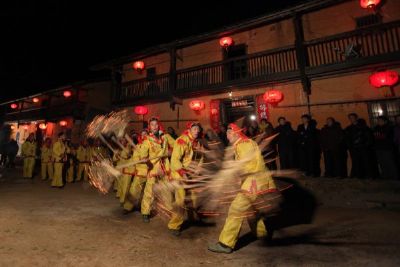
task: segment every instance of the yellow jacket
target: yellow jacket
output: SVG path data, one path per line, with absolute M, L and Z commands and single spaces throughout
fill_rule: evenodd
M 76 156 L 78 161 L 81 163 L 88 163 L 90 160 L 90 151 L 89 147 L 79 146 L 76 152 Z
M 141 163 L 135 165 L 135 175 L 143 177 L 145 177 L 147 176 L 148 168 L 146 164 Z M 140 151 L 142 144 L 137 144 L 135 149 L 131 158 L 132 162 L 135 162 L 140 160 Z
M 93 146 L 87 149 L 89 149 L 89 156 L 91 160 L 95 160 L 97 159 L 97 155 L 99 155 L 105 158 L 108 156 L 108 152 L 107 149 L 101 146 Z
M 41 162 L 44 163 L 48 163 L 52 162 L 52 146 L 48 147 L 44 145 L 43 145 L 41 149 Z
M 181 179 L 183 175 L 185 170 L 193 160 L 194 152 L 195 147 L 199 145 L 196 140 L 194 140 L 190 133 L 185 133 L 176 139 L 176 140 L 171 157 L 171 172 L 172 178 L 177 179 Z M 199 161 L 202 162 L 202 156 Z
M 21 150 L 22 156 L 25 157 L 35 157 L 36 153 L 36 142 L 25 141 L 22 145 Z
M 163 135 L 167 142 L 168 146 L 168 151 L 169 155 L 171 154 L 174 147 L 175 141 L 175 139 L 169 134 L 165 134 Z
M 116 166 L 124 164 L 130 161 L 132 149 L 130 145 L 126 146 L 124 150 L 122 150 L 117 153 L 113 155 L 113 161 L 116 162 Z M 135 170 L 134 171 L 134 166 L 132 167 L 125 168 L 121 171 L 125 174 L 133 174 Z
M 168 156 L 168 144 L 166 140 L 162 134 L 159 138 L 152 133 L 145 137 L 139 151 L 139 156 L 141 160 L 147 158 L 151 159 L 151 165 L 149 169 L 149 176 L 161 176 L 168 175 L 170 171 Z
M 243 167 L 243 174 L 248 174 L 242 183 L 241 188 L 245 192 L 253 194 L 257 194 L 270 189 L 277 189 L 271 175 L 265 166 L 264 160 L 260 150 L 256 142 L 250 139 L 244 138 L 240 138 L 233 144 L 235 155 L 235 160 L 242 160 L 246 161 Z
M 55 142 L 52 149 L 53 159 L 54 157 L 55 162 L 63 162 L 64 157 L 65 157 L 66 152 L 66 148 L 65 143 L 59 140 Z

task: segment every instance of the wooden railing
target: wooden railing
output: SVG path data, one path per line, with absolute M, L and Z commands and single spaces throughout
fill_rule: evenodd
M 116 95 L 117 101 L 118 101 L 136 98 L 146 98 L 151 97 L 164 96 L 169 93 L 169 74 L 164 74 L 162 75 L 158 75 L 150 79 L 145 79 L 135 80 L 124 83 L 121 85 L 119 94 Z
M 395 22 L 353 31 L 333 36 L 327 38 L 323 38 L 311 41 L 305 44 L 307 48 L 309 63 L 308 61 L 309 67 L 318 67 L 324 65 L 335 64 L 359 58 L 372 57 L 400 51 L 400 23 L 397 21 Z

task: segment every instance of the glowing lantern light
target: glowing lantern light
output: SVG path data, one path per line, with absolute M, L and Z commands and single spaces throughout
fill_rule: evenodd
M 224 37 L 220 39 L 220 43 L 219 41 L 221 47 L 227 48 L 233 44 L 233 39 L 230 37 Z
M 63 120 L 59 122 L 59 125 L 64 127 L 67 126 L 67 122 L 64 120 Z
M 211 110 L 211 114 L 213 115 L 217 115 L 218 113 L 218 109 L 214 108 L 212 109 Z
M 135 114 L 140 115 L 144 115 L 148 113 L 148 108 L 144 106 L 136 106 L 134 109 Z
M 24 130 L 28 130 L 29 126 L 28 128 L 28 125 L 26 125 L 22 128 L 24 128 Z
M 15 103 L 13 103 L 9 106 L 13 109 L 15 109 L 19 106 Z
M 66 90 L 63 92 L 63 96 L 66 98 L 67 98 L 71 97 L 72 93 L 70 92 L 72 91 Z
M 398 74 L 396 71 L 392 71 L 388 70 L 387 71 L 383 71 L 377 72 L 369 76 L 369 83 L 373 86 L 377 88 L 379 88 L 385 86 L 390 86 L 388 87 L 395 85 L 398 81 L 399 79 Z
M 264 93 L 263 98 L 266 103 L 272 104 L 276 104 L 282 101 L 283 99 L 283 95 L 281 91 L 277 90 L 271 90 Z
M 360 0 L 360 5 L 362 8 L 369 9 L 373 9 L 380 4 L 381 0 Z
M 140 72 L 144 70 L 145 66 L 145 65 L 143 61 L 137 61 L 133 63 L 133 67 L 136 71 L 140 73 Z
M 194 100 L 189 103 L 190 108 L 195 111 L 199 111 L 203 109 L 204 109 L 205 105 L 204 101 L 200 100 Z
M 16 128 L 14 127 L 16 126 L 12 125 L 9 127 L 13 130 Z
M 38 103 L 39 102 L 39 98 L 36 97 L 31 100 L 35 103 Z
M 47 127 L 48 126 L 44 123 L 40 123 L 39 126 L 40 129 L 45 130 Z

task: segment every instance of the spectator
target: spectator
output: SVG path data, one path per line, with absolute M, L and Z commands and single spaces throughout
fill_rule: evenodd
M 250 122 L 250 126 L 247 129 L 246 134 L 248 137 L 253 138 L 257 136 L 260 132 L 259 131 L 259 127 L 257 121 L 253 120 Z
M 19 149 L 19 147 L 15 139 L 11 139 L 6 146 L 6 153 L 8 160 L 6 167 L 11 168 L 15 168 L 15 159 Z
M 170 127 L 168 127 L 167 130 L 167 132 L 174 140 L 178 138 L 178 136 L 175 131 L 174 128 Z
M 226 133 L 227 131 L 227 127 L 225 125 L 221 125 L 220 128 L 220 130 L 218 134 L 219 139 L 221 140 L 224 145 L 224 147 L 227 147 L 229 145 L 229 141 L 228 141 Z
M 336 119 L 329 117 L 326 121 L 326 125 L 322 128 L 321 133 L 321 147 L 323 152 L 325 167 L 325 177 L 347 177 L 346 157 L 345 140 L 345 135 L 339 123 L 334 120 Z
M 262 154 L 266 163 L 266 166 L 271 170 L 275 170 L 277 169 L 276 160 L 277 155 L 276 146 L 276 139 L 274 139 L 263 149 Z M 263 134 L 263 137 L 266 138 L 273 136 L 275 133 L 275 131 L 271 123 L 264 119 L 263 118 L 264 122 L 261 124 L 264 124 L 262 128 L 264 129 L 259 133 Z
M 278 119 L 279 126 L 274 130 L 279 134 L 276 138 L 276 142 L 278 147 L 278 151 L 280 160 L 280 169 L 290 169 L 296 167 L 295 161 L 296 143 L 296 132 L 292 128 L 290 122 L 287 122 L 283 116 Z
M 374 135 L 374 146 L 380 172 L 380 176 L 385 179 L 398 179 L 398 172 L 396 164 L 395 155 L 395 150 L 393 132 L 393 128 L 390 124 L 388 118 L 384 116 L 378 116 L 378 125 L 374 127 L 373 131 Z
M 352 164 L 351 173 L 350 177 L 365 178 L 373 178 L 376 173 L 376 163 L 372 148 L 373 144 L 373 137 L 372 132 L 366 124 L 365 120 L 358 118 L 357 114 L 353 113 L 347 115 L 351 124 L 345 129 L 346 135 L 346 139 L 347 147 L 350 153 Z
M 300 168 L 305 174 L 307 176 L 320 177 L 320 167 L 319 162 L 320 156 L 319 137 L 319 133 L 317 129 L 315 120 L 312 121 L 310 115 L 302 115 L 301 118 L 303 123 L 298 126 L 297 133 L 298 134 L 299 158 Z

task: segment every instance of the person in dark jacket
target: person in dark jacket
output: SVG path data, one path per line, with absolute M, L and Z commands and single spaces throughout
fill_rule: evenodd
M 394 135 L 393 128 L 390 123 L 387 117 L 383 116 L 378 116 L 378 125 L 374 127 L 373 131 L 374 137 L 374 145 L 376 156 L 378 162 L 380 173 L 381 178 L 388 179 L 398 179 L 398 171 L 396 162 L 395 157 Z
M 347 177 L 347 168 L 345 142 L 345 135 L 340 125 L 340 123 L 336 122 L 334 118 L 330 117 L 326 119 L 326 124 L 321 130 L 321 147 L 323 152 L 325 168 L 325 177 Z
M 277 168 L 276 159 L 277 155 L 276 146 L 276 138 L 273 138 L 270 143 L 263 149 L 262 154 L 266 163 L 267 168 L 270 170 L 276 170 Z M 263 126 L 262 131 L 260 129 L 260 134 L 262 134 L 264 138 L 268 138 L 274 135 L 275 135 L 275 130 L 272 124 L 266 120 L 262 121 Z
M 15 159 L 19 149 L 19 147 L 15 139 L 12 139 L 7 143 L 6 148 L 6 152 L 8 160 L 6 167 L 9 168 L 15 168 Z
M 373 137 L 371 129 L 367 126 L 365 120 L 358 118 L 357 114 L 353 113 L 347 115 L 351 123 L 345 130 L 346 136 L 346 141 L 350 154 L 352 163 L 351 174 L 351 178 L 374 178 L 377 174 L 377 170 L 375 156 L 373 149 Z
M 226 136 L 227 128 L 227 126 L 225 125 L 221 125 L 219 130 L 218 135 L 219 139 L 221 140 L 224 145 L 224 147 L 227 147 L 229 145 L 229 141 Z
M 295 161 L 296 143 L 296 132 L 292 128 L 290 122 L 286 121 L 285 117 L 280 117 L 278 120 L 279 125 L 275 128 L 275 132 L 279 134 L 276 138 L 276 144 L 277 144 L 280 163 L 280 169 L 291 169 L 296 167 Z
M 320 153 L 319 136 L 319 132 L 316 127 L 316 121 L 311 119 L 310 115 L 302 115 L 301 118 L 303 123 L 299 125 L 297 129 L 298 141 L 298 153 L 300 165 L 300 169 L 305 173 L 306 176 L 320 177 Z

